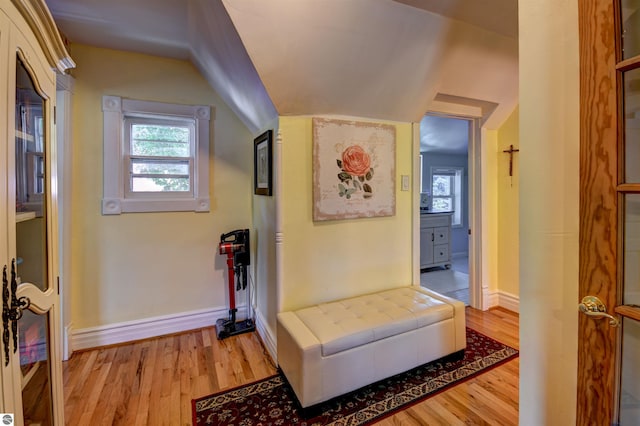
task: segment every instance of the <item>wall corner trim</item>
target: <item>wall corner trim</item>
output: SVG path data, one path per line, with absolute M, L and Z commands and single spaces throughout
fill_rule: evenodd
M 255 311 L 256 315 L 256 329 L 269 354 L 276 365 L 277 365 L 277 342 L 273 333 L 266 320 L 260 311 Z

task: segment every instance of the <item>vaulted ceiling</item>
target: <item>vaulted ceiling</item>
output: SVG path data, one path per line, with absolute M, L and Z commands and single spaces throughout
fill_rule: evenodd
M 517 0 L 108 0 L 46 0 L 62 32 L 73 42 L 190 60 L 253 133 L 265 128 L 279 115 L 331 114 L 418 123 L 437 99 L 462 99 L 495 106 L 484 125 L 496 129 L 517 105 L 518 73 Z

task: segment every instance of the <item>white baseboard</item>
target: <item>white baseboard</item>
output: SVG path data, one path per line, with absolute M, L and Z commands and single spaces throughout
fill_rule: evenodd
M 519 296 L 509 293 L 502 291 L 498 291 L 498 306 L 503 308 L 514 312 L 519 313 Z
M 277 366 L 277 349 L 276 340 L 266 320 L 260 311 L 256 311 L 256 330 L 260 336 L 266 348 L 274 362 Z
M 156 337 L 215 325 L 216 319 L 228 317 L 228 308 L 220 307 L 221 308 L 206 309 L 149 318 L 75 330 L 71 330 L 71 337 L 70 342 L 72 350 L 80 350 Z M 245 318 L 246 306 L 239 306 L 237 314 L 239 319 Z
M 485 290 L 483 295 L 484 299 L 483 305 L 485 309 L 489 309 L 495 307 L 500 307 L 514 312 L 519 313 L 519 296 L 507 292 L 501 291 L 492 291 L 492 292 Z
M 487 288 L 483 288 L 483 302 L 482 307 L 483 305 L 483 310 L 487 310 L 491 308 L 499 306 L 498 305 L 498 296 L 497 292 L 493 291 L 489 291 Z

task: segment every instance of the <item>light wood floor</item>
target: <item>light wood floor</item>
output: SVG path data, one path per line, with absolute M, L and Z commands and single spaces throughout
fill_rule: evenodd
M 128 344 L 75 353 L 69 361 L 64 363 L 65 416 L 67 425 L 192 425 L 191 399 L 257 380 L 275 373 L 275 367 L 255 333 L 248 333 L 218 341 L 212 327 L 191 332 Z M 458 424 L 489 425 L 518 425 L 518 382 L 519 360 L 515 359 L 473 379 L 465 382 L 381 421 L 379 425 L 454 425 Z M 467 326 L 518 349 L 518 315 L 505 310 L 495 309 L 484 313 L 467 307 Z

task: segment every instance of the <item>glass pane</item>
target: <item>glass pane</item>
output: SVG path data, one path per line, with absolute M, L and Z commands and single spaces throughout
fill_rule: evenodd
M 132 172 L 135 174 L 163 174 L 176 175 L 174 174 L 183 175 L 189 175 L 189 162 L 164 162 L 140 160 L 134 159 L 132 162 Z
M 623 55 L 624 59 L 630 58 L 640 54 L 640 0 L 621 0 L 622 28 L 623 34 L 622 32 Z
M 640 69 L 636 69 L 624 73 L 623 77 L 624 81 L 624 114 L 625 136 L 625 182 L 630 183 L 636 183 L 640 182 Z
M 49 329 L 48 314 L 38 315 L 30 311 L 25 311 L 18 324 L 19 333 L 20 364 L 22 375 L 22 393 L 24 420 L 24 425 L 52 425 L 52 401 L 49 358 L 50 346 L 48 337 Z
M 438 198 L 434 197 L 432 201 L 432 211 L 435 212 L 439 212 L 446 211 L 448 212 L 453 210 L 453 203 L 451 198 Z
M 624 279 L 623 304 L 636 304 L 640 305 L 640 194 L 627 194 L 625 197 L 624 246 Z
M 36 90 L 32 79 L 22 62 L 18 58 L 16 68 L 16 91 L 15 132 L 16 212 L 16 242 L 19 283 L 32 283 L 44 292 L 48 287 L 47 233 L 46 208 L 47 186 L 46 171 L 46 149 L 49 142 L 46 125 L 44 100 Z
M 622 354 L 620 400 L 620 420 L 619 425 L 623 426 L 640 424 L 640 363 L 637 361 L 640 360 L 640 323 L 631 319 L 623 318 L 622 343 Z
M 145 177 L 132 177 L 132 191 L 135 192 L 186 192 L 190 191 L 190 181 L 188 177 L 182 178 Z
M 431 195 L 438 196 L 451 196 L 451 177 L 447 175 L 433 175 L 433 184 L 432 182 L 433 194 Z
M 161 125 L 133 124 L 131 130 L 131 155 L 138 155 L 174 157 L 190 157 L 190 136 L 188 127 Z

